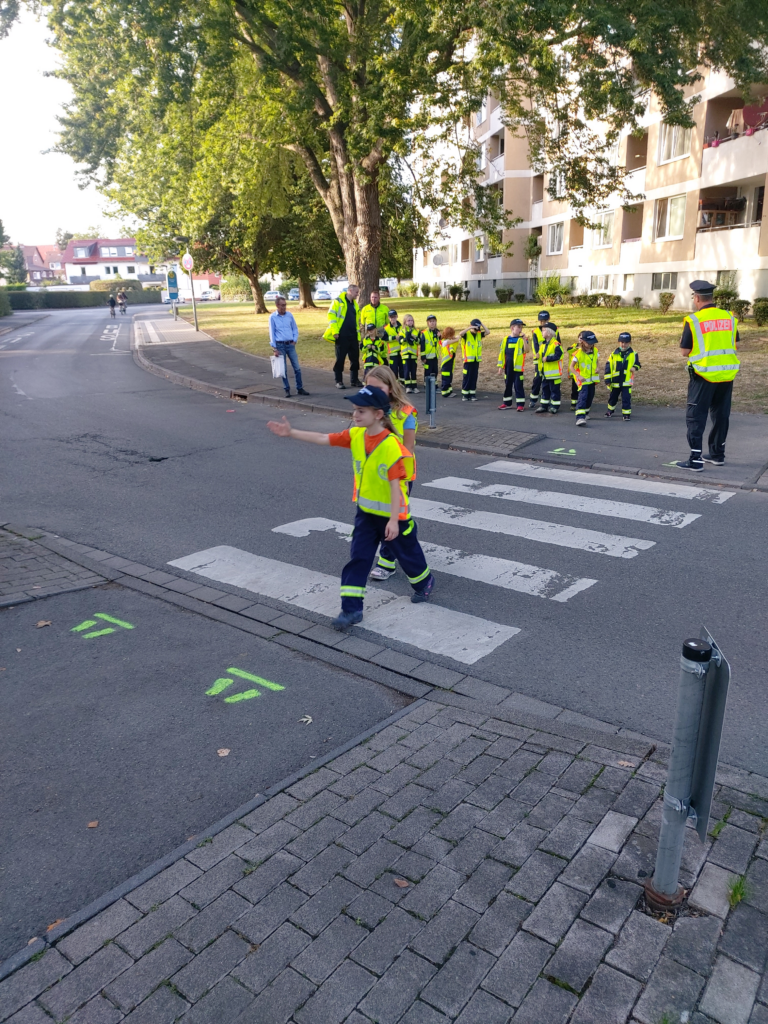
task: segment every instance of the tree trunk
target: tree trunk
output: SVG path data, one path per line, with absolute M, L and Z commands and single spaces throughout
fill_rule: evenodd
M 312 292 L 311 281 L 309 277 L 305 277 L 300 273 L 299 278 L 300 308 L 304 309 L 309 308 L 316 308 L 312 296 Z
M 343 236 L 340 240 L 345 258 L 348 281 L 360 288 L 359 304 L 361 308 L 368 303 L 371 291 L 378 290 L 379 284 L 381 248 L 381 221 L 378 176 L 374 175 L 362 183 L 355 174 L 354 181 L 355 209 L 352 216 L 345 216 Z
M 243 271 L 250 283 L 256 314 L 264 314 L 268 313 L 258 275 L 258 268 L 244 267 Z

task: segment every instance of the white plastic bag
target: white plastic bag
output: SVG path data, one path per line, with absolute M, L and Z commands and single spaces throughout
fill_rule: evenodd
M 285 357 L 282 353 L 271 356 L 272 374 L 273 378 L 277 379 L 281 379 L 285 377 L 286 368 L 285 365 Z

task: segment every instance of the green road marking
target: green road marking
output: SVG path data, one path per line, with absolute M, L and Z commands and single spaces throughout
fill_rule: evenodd
M 677 461 L 672 461 L 674 462 L 670 462 L 662 464 L 664 466 L 673 467 L 677 466 Z
M 218 678 L 211 688 L 206 691 L 206 695 L 212 695 L 214 696 L 219 694 L 233 683 L 233 680 L 228 678 Z
M 90 629 L 97 624 L 95 620 L 86 620 L 74 628 L 70 631 L 76 632 L 80 632 L 86 629 Z
M 116 632 L 113 628 L 107 628 L 102 630 L 90 632 L 84 634 L 84 638 L 93 638 Z
M 235 694 L 224 699 L 226 703 L 235 703 L 244 700 L 248 700 L 254 697 L 260 696 L 260 692 L 254 688 L 250 690 Z
M 275 691 L 281 691 L 285 689 L 283 686 L 266 680 L 260 677 L 234 667 L 229 667 L 227 672 L 240 678 L 259 684 L 268 689 Z
M 573 456 L 576 455 L 576 449 L 571 449 L 567 450 L 563 448 L 559 448 L 548 452 L 548 454 L 553 454 Z
M 103 613 L 95 613 L 95 618 L 101 619 L 126 629 L 131 629 L 136 628 L 131 624 Z

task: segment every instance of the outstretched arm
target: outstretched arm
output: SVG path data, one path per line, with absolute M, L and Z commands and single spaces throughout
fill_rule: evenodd
M 321 445 L 330 445 L 329 435 L 311 431 L 298 430 L 291 427 L 285 415 L 281 421 L 269 421 L 267 426 L 274 435 L 281 437 L 287 437 L 298 440 Z

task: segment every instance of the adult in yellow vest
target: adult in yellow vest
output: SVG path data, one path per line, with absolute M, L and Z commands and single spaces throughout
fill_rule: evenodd
M 360 386 L 359 374 L 360 356 L 360 310 L 356 300 L 360 290 L 356 284 L 349 284 L 345 292 L 343 292 L 332 302 L 328 312 L 328 325 L 323 337 L 334 344 L 336 357 L 333 369 L 337 389 L 344 389 L 343 376 L 345 360 L 349 359 L 350 386 Z
M 353 427 L 337 433 L 329 434 L 294 429 L 284 416 L 281 422 L 270 421 L 267 426 L 274 434 L 321 445 L 351 448 L 355 484 L 353 498 L 357 506 L 349 560 L 342 571 L 341 582 L 342 611 L 332 622 L 333 627 L 343 631 L 362 620 L 366 583 L 380 542 L 387 541 L 413 588 L 412 603 L 429 601 L 435 583 L 418 540 L 416 524 L 410 514 L 407 482 L 412 474 L 412 456 L 397 437 L 389 416 L 390 406 L 389 397 L 376 386 L 366 386 L 348 399 L 354 404 Z
M 371 291 L 369 303 L 361 308 L 360 313 L 360 319 L 361 329 L 364 329 L 370 323 L 374 324 L 377 329 L 385 327 L 389 321 L 389 311 L 387 306 L 382 304 L 380 298 L 380 291 Z
M 725 445 L 729 424 L 733 383 L 740 366 L 737 350 L 739 338 L 737 318 L 729 312 L 718 308 L 714 302 L 714 285 L 704 280 L 695 280 L 690 285 L 693 295 L 694 312 L 684 320 L 684 327 L 680 345 L 681 353 L 688 361 L 689 382 L 687 399 L 686 422 L 690 454 L 689 459 L 675 463 L 678 467 L 696 472 L 704 471 L 704 461 L 716 467 L 724 464 Z M 708 453 L 703 455 L 702 441 L 708 415 L 712 418 L 712 428 L 708 437 Z
M 575 351 L 570 364 L 570 369 L 579 389 L 576 410 L 576 425 L 585 428 L 594 398 L 596 385 L 599 380 L 597 336 L 592 331 L 584 330 L 579 334 L 579 346 Z

